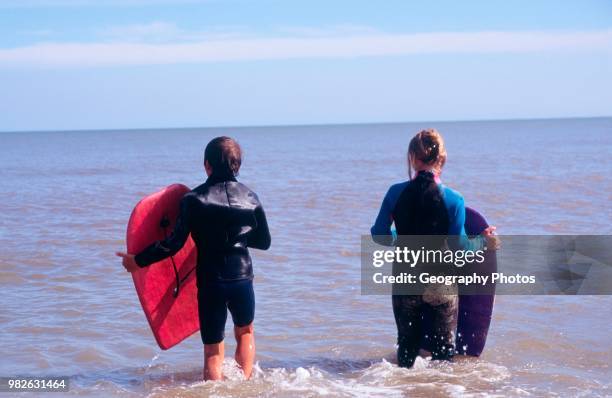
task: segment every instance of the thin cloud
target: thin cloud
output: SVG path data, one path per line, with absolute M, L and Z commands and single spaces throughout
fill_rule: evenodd
M 148 23 L 112 26 L 96 29 L 93 33 L 104 42 L 110 41 L 124 43 L 147 43 L 151 44 L 164 43 L 179 43 L 204 42 L 233 39 L 249 39 L 255 36 L 260 39 L 267 38 L 289 37 L 294 38 L 323 38 L 361 36 L 370 36 L 384 33 L 370 26 L 344 24 L 312 27 L 306 26 L 279 26 L 272 29 L 268 34 L 256 36 L 248 26 L 241 25 L 217 26 L 208 27 L 203 30 L 197 30 L 183 29 L 174 23 L 165 21 L 154 21 Z
M 293 37 L 316 37 L 355 36 L 374 35 L 384 33 L 373 27 L 365 25 L 345 24 L 335 25 L 318 27 L 304 26 L 283 26 L 277 27 L 276 31 L 281 34 L 284 34 Z
M 166 22 L 156 21 L 151 23 L 109 27 L 100 31 L 100 35 L 104 37 L 108 37 L 113 39 L 130 37 L 130 41 L 146 41 L 150 40 L 154 41 L 167 40 L 175 40 L 182 37 L 184 32 L 174 24 Z
M 133 43 L 121 42 L 99 43 L 43 43 L 27 46 L 0 50 L 0 67 L 76 67 L 146 65 L 292 59 L 301 58 L 344 58 L 378 56 L 396 56 L 416 54 L 453 53 L 518 53 L 541 52 L 612 52 L 612 30 L 583 32 L 558 32 L 542 31 L 504 32 L 500 31 L 423 33 L 417 34 L 369 34 L 344 37 L 307 37 L 218 39 L 184 43 Z
M 97 36 L 104 40 L 125 43 L 183 43 L 190 42 L 234 39 L 247 37 L 246 28 L 242 26 L 217 26 L 199 31 L 188 30 L 181 28 L 174 23 L 162 21 L 155 21 L 149 23 L 114 26 L 96 30 L 95 32 Z

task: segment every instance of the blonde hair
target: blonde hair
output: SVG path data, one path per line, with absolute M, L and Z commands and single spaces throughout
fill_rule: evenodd
M 429 166 L 439 174 L 441 171 L 447 159 L 447 154 L 442 136 L 437 130 L 433 128 L 425 129 L 416 134 L 410 141 L 408 149 L 408 157 L 412 156 L 416 159 Z M 408 161 L 410 178 L 412 178 L 412 168 L 410 160 Z

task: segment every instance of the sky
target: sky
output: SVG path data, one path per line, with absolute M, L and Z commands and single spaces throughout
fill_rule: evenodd
M 612 116 L 612 0 L 467 1 L 241 0 L 0 0 L 0 131 L 195 127 L 537 118 Z

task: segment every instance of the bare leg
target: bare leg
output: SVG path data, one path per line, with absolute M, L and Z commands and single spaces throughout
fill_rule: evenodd
M 250 379 L 252 373 L 253 363 L 255 355 L 255 344 L 253 323 L 249 324 L 249 325 L 241 327 L 234 327 L 234 330 L 237 343 L 235 358 L 236 361 L 242 369 L 246 379 Z
M 224 341 L 214 344 L 204 344 L 204 380 L 223 380 L 222 367 L 224 358 Z

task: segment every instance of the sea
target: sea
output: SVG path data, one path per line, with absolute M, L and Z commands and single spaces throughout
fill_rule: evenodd
M 21 132 L 0 132 L 0 309 L 0 376 L 68 377 L 69 391 L 52 396 L 144 397 L 297 397 L 612 396 L 612 296 L 497 296 L 487 344 L 482 356 L 443 363 L 420 357 L 412 369 L 398 368 L 395 357 L 396 330 L 389 297 L 360 294 L 360 238 L 368 233 L 389 185 L 408 179 L 406 152 L 410 138 L 422 128 L 436 127 L 444 137 L 449 157 L 441 178 L 444 183 L 462 193 L 467 205 L 480 211 L 501 235 L 612 234 L 612 118 L 215 128 Z M 252 251 L 255 273 L 257 362 L 252 380 L 244 381 L 232 357 L 234 346 L 231 321 L 226 326 L 225 382 L 202 382 L 203 347 L 198 333 L 166 352 L 158 348 L 144 316 L 132 282 L 113 252 L 125 249 L 126 223 L 137 200 L 175 182 L 194 187 L 204 182 L 203 149 L 209 140 L 222 134 L 236 138 L 244 150 L 239 180 L 257 192 L 266 211 L 273 242 L 269 251 Z M 38 393 L 15 393 L 21 397 Z

